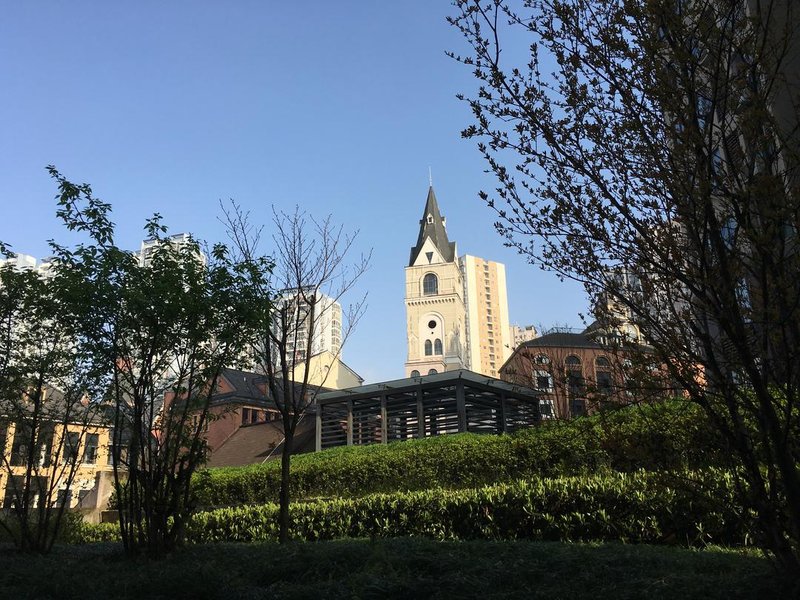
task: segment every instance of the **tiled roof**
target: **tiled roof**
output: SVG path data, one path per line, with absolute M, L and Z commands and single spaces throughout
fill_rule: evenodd
M 426 239 L 430 238 L 442 256 L 445 262 L 451 262 L 455 260 L 455 242 L 450 242 L 448 238 L 443 219 L 440 213 L 437 201 L 432 186 L 429 189 L 425 207 L 422 218 L 420 221 L 420 231 L 416 245 L 411 249 L 409 266 L 413 265 L 423 246 Z M 430 214 L 432 216 L 430 224 L 427 218 Z
M 559 347 L 600 349 L 602 346 L 585 333 L 554 332 L 534 339 L 523 342 L 520 347 L 534 348 L 539 347 Z

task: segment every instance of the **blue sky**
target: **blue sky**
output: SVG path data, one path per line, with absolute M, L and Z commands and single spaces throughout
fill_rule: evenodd
M 416 238 L 427 191 L 429 165 L 440 206 L 459 251 L 506 263 L 511 322 L 582 325 L 578 314 L 587 308 L 582 288 L 536 269 L 503 244 L 492 227 L 493 214 L 478 198 L 479 190 L 494 187 L 473 142 L 460 139 L 460 132 L 470 121 L 469 109 L 454 96 L 476 88 L 468 70 L 445 56 L 445 49 L 464 49 L 459 34 L 444 21 L 453 8 L 446 1 L 365 2 L 192 1 L 119 3 L 97 2 L 4 2 L 0 26 L 0 237 L 19 252 L 40 256 L 47 255 L 47 238 L 66 239 L 55 217 L 55 187 L 43 168 L 52 163 L 72 181 L 91 183 L 96 195 L 113 204 L 120 245 L 138 248 L 145 218 L 159 211 L 173 232 L 187 231 L 213 242 L 225 238 L 218 220 L 220 199 L 235 198 L 260 223 L 268 224 L 272 205 L 290 211 L 296 203 L 314 215 L 332 214 L 335 221 L 360 230 L 359 247 L 374 249 L 372 268 L 354 293 L 369 291 L 368 311 L 344 351 L 344 360 L 370 382 L 402 376 L 406 350 L 403 269 Z

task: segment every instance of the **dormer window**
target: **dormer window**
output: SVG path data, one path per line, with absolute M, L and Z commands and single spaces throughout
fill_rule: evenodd
M 429 213 L 427 216 L 427 222 L 428 224 L 432 224 L 433 222 L 433 218 L 432 214 Z

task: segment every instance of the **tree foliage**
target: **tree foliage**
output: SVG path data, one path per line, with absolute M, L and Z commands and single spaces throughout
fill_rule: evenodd
M 140 255 L 125 251 L 116 245 L 110 205 L 95 198 L 89 185 L 74 185 L 52 168 L 51 173 L 59 185 L 59 214 L 68 229 L 82 232 L 89 240 L 72 249 L 55 245 L 58 263 L 67 266 L 80 280 L 82 285 L 70 289 L 73 304 L 84 308 L 75 315 L 76 342 L 85 347 L 104 385 L 113 428 L 112 450 L 121 535 L 127 552 L 159 556 L 183 542 L 186 522 L 194 509 L 192 474 L 207 458 L 206 432 L 211 401 L 223 368 L 235 364 L 251 344 L 254 329 L 269 313 L 269 305 L 251 293 L 254 281 L 264 276 L 264 271 L 253 271 L 249 265 L 233 261 L 224 245 L 215 245 L 207 256 L 195 240 L 169 237 L 157 214 L 147 222 L 148 251 Z
M 47 276 L 38 270 L 26 267 L 18 268 L 13 258 L 0 266 L 0 424 L 0 477 L 4 480 L 5 494 L 0 499 L 8 518 L 0 518 L 0 525 L 21 551 L 49 552 L 57 536 L 66 509 L 76 488 L 91 488 L 95 481 L 84 479 L 80 473 L 80 447 L 90 429 L 99 419 L 97 383 L 92 366 L 83 346 L 74 343 L 73 317 L 77 308 L 64 293 L 79 284 L 68 270 L 53 264 Z
M 721 435 L 740 476 L 740 499 L 757 513 L 762 544 L 770 548 L 786 571 L 800 579 L 800 369 L 800 277 L 798 158 L 799 23 L 796 8 L 786 1 L 689 0 L 609 1 L 573 0 L 458 0 L 451 23 L 463 34 L 469 51 L 451 56 L 472 69 L 480 88 L 466 99 L 475 118 L 463 136 L 474 139 L 499 184 L 493 192 L 480 194 L 498 215 L 497 230 L 533 263 L 584 284 L 606 329 L 618 328 L 621 312 L 637 326 L 656 357 L 703 408 Z

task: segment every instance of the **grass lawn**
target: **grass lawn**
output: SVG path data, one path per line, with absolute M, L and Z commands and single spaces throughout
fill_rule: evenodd
M 7 548 L 0 550 L 0 597 L 9 599 L 38 598 L 114 599 L 169 598 L 358 598 L 363 599 L 406 598 L 681 598 L 780 598 L 781 588 L 769 562 L 755 553 L 712 549 L 701 551 L 640 545 L 533 542 L 440 542 L 423 539 L 402 538 L 381 540 L 347 540 L 318 543 L 296 543 L 283 548 L 274 543 L 201 545 L 190 546 L 161 562 L 125 560 L 117 544 L 57 547 L 49 557 L 20 556 Z

